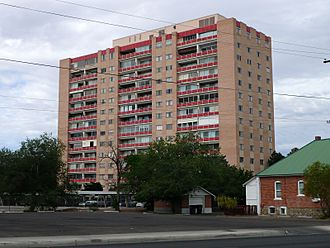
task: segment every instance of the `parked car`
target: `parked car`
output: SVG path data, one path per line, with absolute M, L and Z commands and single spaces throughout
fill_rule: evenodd
M 137 209 L 138 208 L 144 208 L 145 204 L 146 203 L 138 202 L 136 204 Z
M 90 200 L 85 202 L 85 207 L 97 207 L 98 205 L 98 201 L 94 200 Z

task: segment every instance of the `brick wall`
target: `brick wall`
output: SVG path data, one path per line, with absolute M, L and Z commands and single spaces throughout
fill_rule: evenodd
M 297 213 L 296 209 L 305 209 L 307 214 L 311 210 L 316 210 L 320 208 L 320 203 L 313 203 L 310 197 L 304 196 L 298 196 L 298 181 L 303 180 L 303 176 L 290 176 L 288 177 L 278 177 L 260 178 L 260 187 L 261 205 L 262 213 L 265 214 L 268 212 L 268 207 L 270 206 L 279 207 L 284 206 L 282 207 L 287 207 L 289 216 L 291 210 Z M 276 180 L 281 182 L 282 194 L 281 200 L 275 200 L 275 184 Z M 304 215 L 304 211 L 300 211 L 300 215 Z

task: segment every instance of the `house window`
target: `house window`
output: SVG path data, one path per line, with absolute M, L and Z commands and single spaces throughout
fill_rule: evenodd
M 303 180 L 299 180 L 298 183 L 298 196 L 304 196 L 304 181 Z
M 282 196 L 281 183 L 280 181 L 276 181 L 274 185 L 275 191 L 275 200 L 278 199 L 283 199 L 281 198 Z
M 157 132 L 158 131 L 164 130 L 163 129 L 162 125 L 157 125 L 156 128 Z
M 287 207 L 283 206 L 281 206 L 280 209 L 280 215 L 287 215 Z
M 268 214 L 273 215 L 276 213 L 276 210 L 274 206 L 270 206 L 269 208 L 268 206 Z

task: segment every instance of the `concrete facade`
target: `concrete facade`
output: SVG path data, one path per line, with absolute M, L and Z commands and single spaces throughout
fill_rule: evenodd
M 100 182 L 107 191 L 115 184 L 116 172 L 109 159 L 102 159 L 109 154 L 109 145 L 117 147 L 123 156 L 145 150 L 152 141 L 161 138 L 173 138 L 177 133 L 198 132 L 201 142 L 209 144 L 210 148 L 218 148 L 225 155 L 230 164 L 257 172 L 262 170 L 274 148 L 274 125 L 271 38 L 233 18 L 226 18 L 216 14 L 170 26 L 114 40 L 114 47 L 76 58 L 61 60 L 59 100 L 59 138 L 67 147 L 64 159 L 68 164 L 70 180 L 77 183 Z

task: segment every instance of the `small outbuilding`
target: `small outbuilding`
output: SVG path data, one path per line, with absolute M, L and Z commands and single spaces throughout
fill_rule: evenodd
M 154 201 L 154 213 L 171 213 L 176 212 L 174 213 L 191 214 L 207 214 L 212 213 L 212 203 L 215 199 L 215 195 L 208 191 L 202 187 L 198 187 L 188 193 L 183 195 L 180 202 L 179 202 L 178 206 L 173 206 L 170 202 L 164 201 Z

